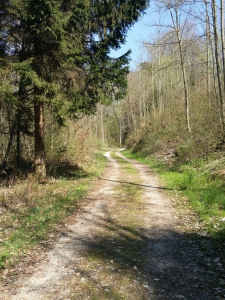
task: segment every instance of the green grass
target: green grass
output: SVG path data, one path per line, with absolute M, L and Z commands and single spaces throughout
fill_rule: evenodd
M 70 179 L 61 177 L 53 182 L 48 183 L 42 186 L 36 184 L 36 182 L 30 180 L 20 185 L 20 192 L 18 191 L 16 195 L 16 204 L 14 199 L 8 201 L 7 205 L 13 209 L 6 210 L 4 218 L 0 218 L 0 226 L 2 230 L 0 233 L 0 237 L 2 241 L 0 245 L 0 268 L 6 268 L 31 248 L 47 238 L 48 234 L 56 230 L 58 225 L 64 221 L 66 217 L 73 213 L 90 188 L 94 178 L 101 174 L 105 168 L 106 164 L 106 159 L 100 152 L 95 155 L 94 163 L 82 171 L 82 176 L 75 174 Z
M 111 157 L 113 158 L 121 164 L 121 168 L 125 171 L 130 174 L 136 174 L 138 173 L 136 169 L 134 168 L 132 164 L 121 157 L 117 156 L 115 152 L 112 151 L 111 153 Z
M 225 239 L 225 184 L 221 178 L 212 179 L 210 175 L 210 171 L 205 171 L 206 167 L 206 162 L 196 160 L 190 163 L 179 163 L 179 166 L 170 167 L 170 168 L 152 156 L 145 156 L 137 154 L 133 154 L 128 151 L 124 151 L 123 154 L 129 157 L 137 160 L 148 165 L 153 171 L 159 174 L 162 181 L 166 188 L 173 191 L 176 195 L 179 195 L 180 199 L 188 199 L 188 203 L 197 215 L 201 224 L 211 237 L 220 239 L 221 241 Z

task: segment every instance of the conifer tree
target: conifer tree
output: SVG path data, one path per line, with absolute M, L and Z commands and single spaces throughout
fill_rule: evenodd
M 10 22 L 1 23 L 0 30 L 7 32 L 8 38 L 7 45 L 9 49 L 8 55 L 17 77 L 17 105 L 18 109 L 17 116 L 18 124 L 21 123 L 21 112 L 32 104 L 33 108 L 35 147 L 35 165 L 40 181 L 45 180 L 44 117 L 44 106 L 52 104 L 57 121 L 62 122 L 66 116 L 60 112 L 67 111 L 70 116 L 75 116 L 79 113 L 91 113 L 95 111 L 97 103 L 103 100 L 121 99 L 124 95 L 126 88 L 126 78 L 128 71 L 129 51 L 119 58 L 110 58 L 110 49 L 118 49 L 125 41 L 127 32 L 147 7 L 148 0 L 93 0 L 28 0 L 10 0 L 5 10 L 11 18 Z

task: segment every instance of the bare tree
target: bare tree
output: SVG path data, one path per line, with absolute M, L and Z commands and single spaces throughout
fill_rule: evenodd
M 218 88 L 219 94 L 220 112 L 222 131 L 224 135 L 225 132 L 224 113 L 224 103 L 222 87 L 221 76 L 221 65 L 220 61 L 219 44 L 218 24 L 217 17 L 217 6 L 215 2 L 215 0 L 212 0 L 211 4 L 212 10 L 213 25 L 214 37 L 215 56 L 217 72 Z
M 225 99 L 225 42 L 224 25 L 224 0 L 222 0 L 220 1 L 221 5 L 220 10 L 221 14 L 220 12 L 221 28 L 221 39 L 222 55 L 222 64 L 223 70 L 222 74 L 223 78 L 223 99 Z
M 186 68 L 185 64 L 183 47 L 183 43 L 181 33 L 181 27 L 178 12 L 180 7 L 182 3 L 181 1 L 166 1 L 166 5 L 170 12 L 170 14 L 175 32 L 176 34 L 179 47 L 180 62 L 182 71 L 185 101 L 186 118 L 187 126 L 188 131 L 191 132 L 190 122 L 189 107 L 189 94 L 187 82 Z

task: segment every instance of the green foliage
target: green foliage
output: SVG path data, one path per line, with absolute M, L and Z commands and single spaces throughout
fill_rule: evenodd
M 198 216 L 202 228 L 213 237 L 220 237 L 221 239 L 225 239 L 225 218 L 225 186 L 222 178 L 213 179 L 210 175 L 211 168 L 207 168 L 209 162 L 205 160 L 189 162 L 188 164 L 183 163 L 179 164 L 179 168 L 173 168 L 170 172 L 160 160 L 153 157 L 139 155 L 138 153 L 134 154 L 128 151 L 122 152 L 127 156 L 135 159 L 148 165 L 148 166 L 159 174 L 164 184 L 166 189 L 173 191 L 172 194 L 184 199 L 188 199 L 188 203 Z M 212 161 L 211 164 L 213 165 L 217 164 Z M 220 168 L 224 167 L 220 164 Z
M 137 174 L 137 171 L 131 163 L 116 155 L 117 154 L 112 152 L 111 155 L 114 159 L 118 161 L 122 167 L 122 169 L 128 173 L 129 174 Z
M 0 22 L 0 56 L 2 68 L 0 70 L 1 103 L 13 102 L 14 108 L 11 112 L 11 119 L 8 125 L 8 132 L 12 132 L 11 137 L 13 141 L 14 131 L 17 135 L 17 153 L 21 153 L 20 148 L 20 135 L 35 132 L 35 157 L 38 151 L 44 153 L 43 135 L 38 137 L 38 133 L 45 130 L 36 127 L 41 122 L 35 122 L 36 126 L 33 130 L 32 119 L 41 112 L 33 111 L 33 107 L 51 107 L 52 120 L 62 126 L 68 118 L 77 118 L 82 115 L 94 113 L 98 103 L 110 104 L 113 100 L 119 100 L 126 95 L 129 56 L 130 51 L 118 58 L 109 57 L 111 49 L 117 49 L 125 42 L 127 31 L 145 10 L 148 4 L 148 0 L 130 1 L 106 1 L 94 2 L 87 0 L 69 1 L 65 0 L 61 1 L 35 0 L 28 1 L 22 0 L 14 0 L 10 1 L 1 1 Z M 23 125 L 27 122 L 26 131 Z M 5 70 L 10 70 L 6 76 Z M 6 108 L 2 113 L 6 115 Z

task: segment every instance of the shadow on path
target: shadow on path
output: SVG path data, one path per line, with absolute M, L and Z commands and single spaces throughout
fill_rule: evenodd
M 104 178 L 98 177 L 100 180 L 105 181 L 118 183 L 123 184 L 127 184 L 143 187 L 151 189 L 166 190 L 172 190 L 174 189 L 170 189 L 165 187 L 158 186 L 154 186 L 142 184 L 138 184 L 133 182 L 127 181 L 122 181 L 112 180 Z
M 74 245 L 81 243 L 84 250 L 83 256 L 88 258 L 90 267 L 88 271 L 85 266 L 80 266 L 79 271 L 88 283 L 90 291 L 91 299 L 148 299 L 152 300 L 161 299 L 181 299 L 206 300 L 223 299 L 223 291 L 219 284 L 223 277 L 223 273 L 219 264 L 217 265 L 215 260 L 216 254 L 211 252 L 207 253 L 203 253 L 200 249 L 199 245 L 208 247 L 210 243 L 209 239 L 201 237 L 200 241 L 196 241 L 197 236 L 194 234 L 184 234 L 171 230 L 160 230 L 154 227 L 148 228 L 124 226 L 118 224 L 110 218 L 99 218 L 99 216 L 87 213 L 86 220 L 96 219 L 98 228 L 103 228 L 104 234 L 97 232 L 90 237 L 83 239 L 72 238 Z M 101 296 L 103 293 L 107 293 L 106 297 Z M 121 296 L 121 288 L 124 295 L 124 297 Z M 106 285 L 107 280 L 111 283 Z M 127 281 L 127 286 L 123 283 Z M 96 290 L 92 289 L 96 286 Z M 212 262 L 214 265 L 212 269 Z

